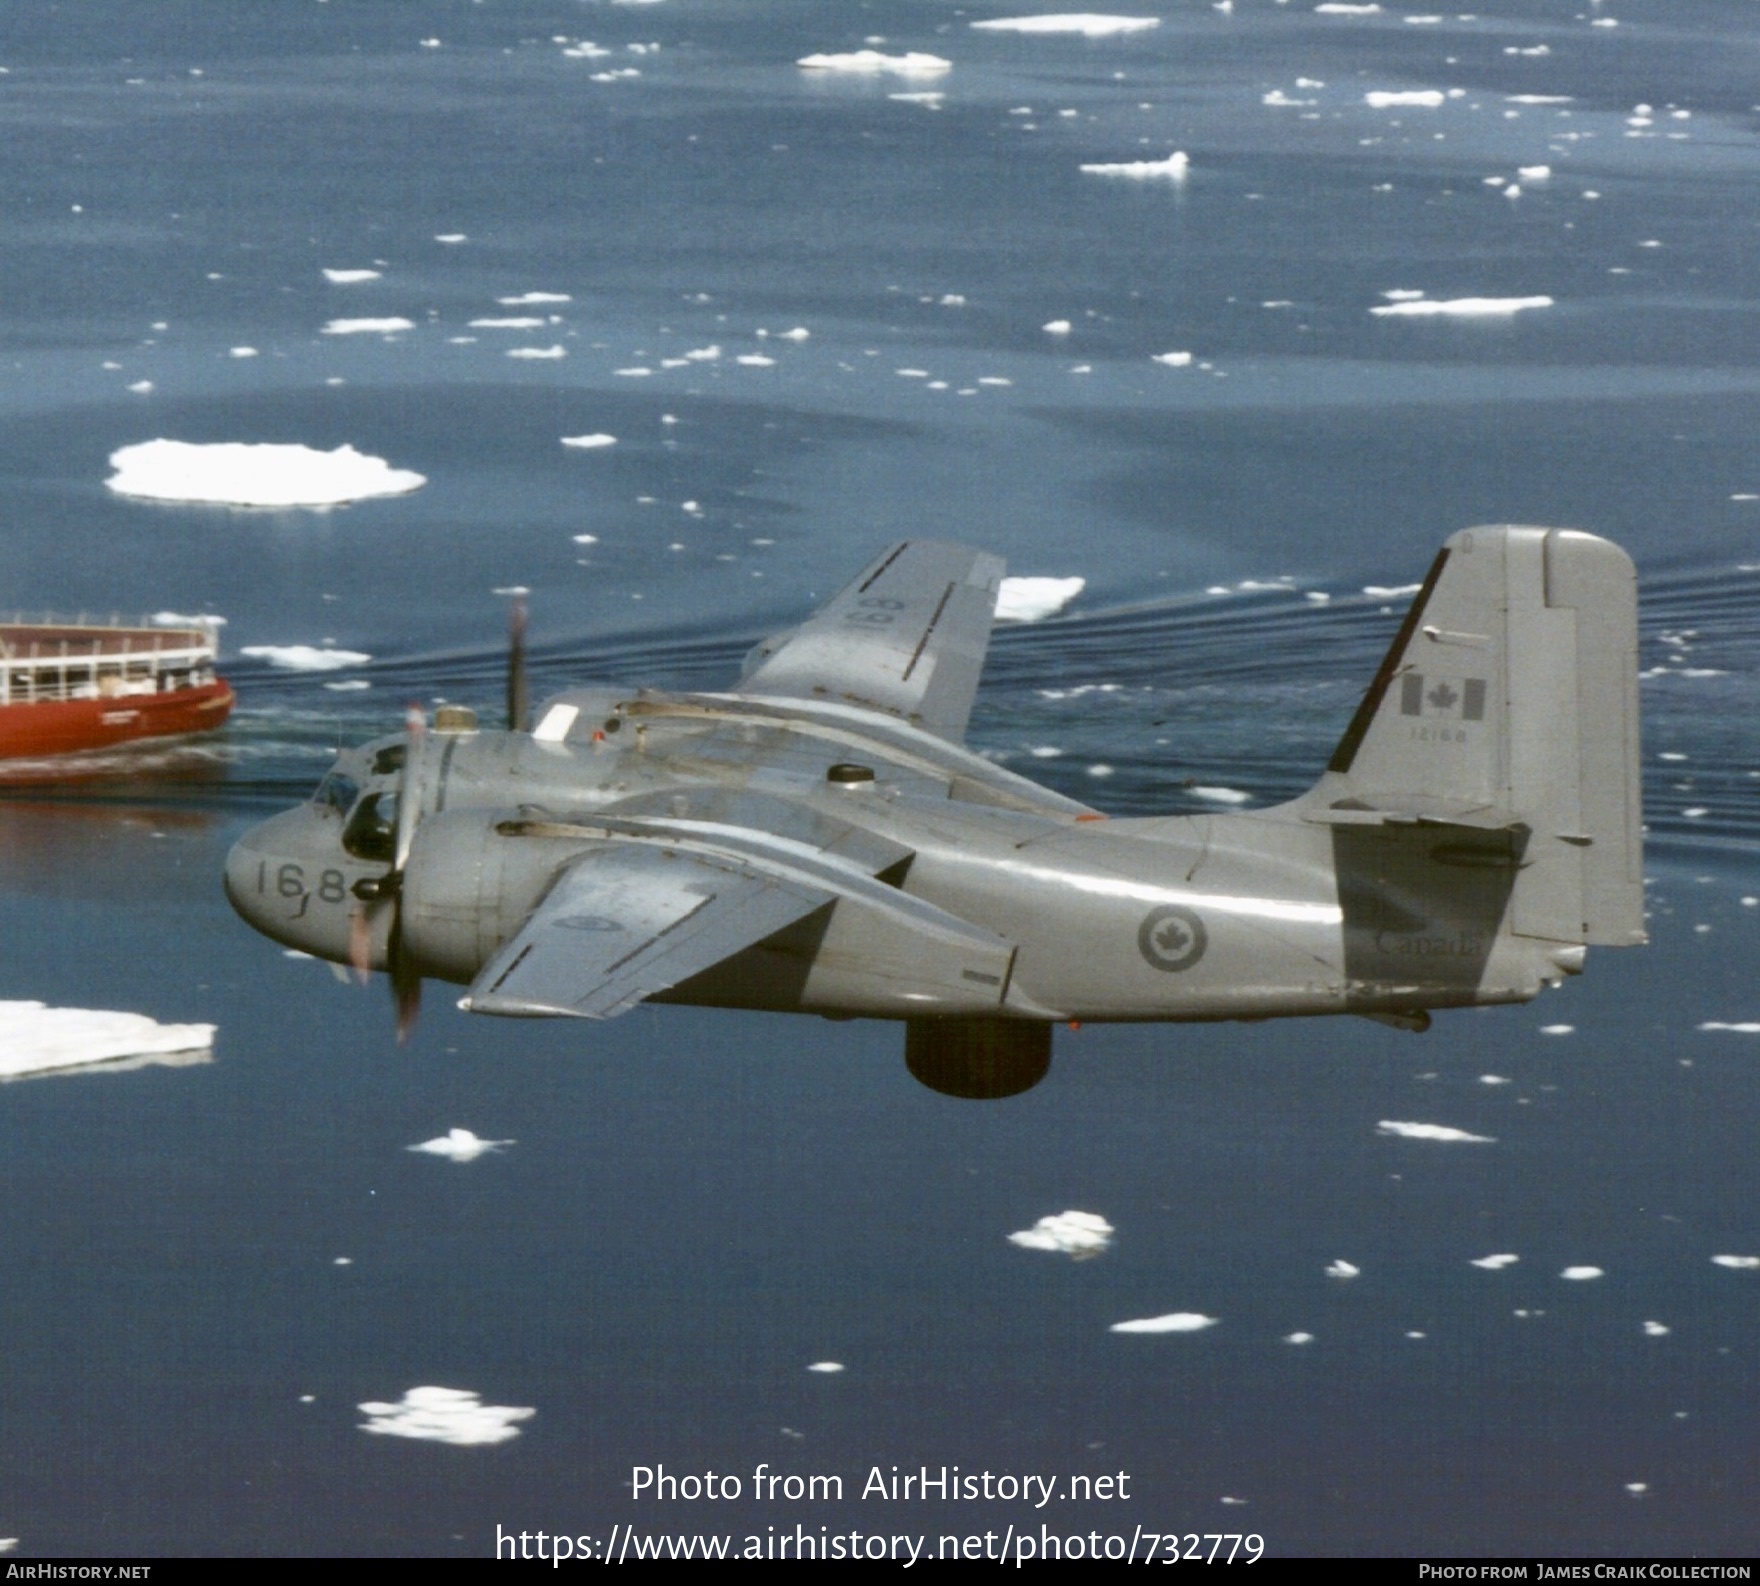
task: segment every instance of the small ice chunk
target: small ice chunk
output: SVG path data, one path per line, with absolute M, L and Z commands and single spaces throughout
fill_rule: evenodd
M 468 1163 L 485 1154 L 501 1150 L 517 1142 L 510 1140 L 489 1140 L 478 1136 L 469 1129 L 454 1127 L 445 1135 L 406 1147 L 409 1151 L 441 1156 L 456 1163 Z
M 642 366 L 631 366 L 617 369 L 613 371 L 615 376 L 629 378 L 641 378 L 651 376 L 654 372 L 650 367 Z
M 240 652 L 243 656 L 265 660 L 270 666 L 284 670 L 319 672 L 338 670 L 363 665 L 371 661 L 371 654 L 326 647 L 321 648 L 304 645 L 273 646 L 273 645 L 243 647 Z
M 1480 1083 L 1489 1086 L 1500 1086 L 1512 1083 L 1508 1077 L 1494 1074 L 1484 1074 L 1478 1077 Z
M 578 449 L 597 449 L 616 445 L 616 437 L 608 433 L 597 432 L 574 436 L 561 436 L 561 444 Z
M 1399 598 L 1417 594 L 1422 588 L 1422 584 L 1409 584 L 1398 586 L 1364 586 L 1363 593 L 1367 596 L 1378 599 Z
M 362 318 L 341 318 L 328 321 L 322 330 L 322 334 L 333 336 L 360 334 L 392 334 L 411 330 L 415 327 L 410 320 L 400 317 Z
M 1045 323 L 1041 328 L 1043 332 L 1051 335 L 1062 336 L 1070 334 L 1072 329 L 1071 322 L 1067 320 L 1053 320 Z
M 512 316 L 508 317 L 490 317 L 474 319 L 469 322 L 470 328 L 477 329 L 487 328 L 494 329 L 540 329 L 548 322 L 545 318 L 533 316 Z
M 888 55 L 872 49 L 865 49 L 855 52 L 814 54 L 800 58 L 796 65 L 808 69 L 835 72 L 866 74 L 890 73 L 908 76 L 926 76 L 937 75 L 951 70 L 952 62 L 928 53 L 911 52 L 901 55 Z
M 774 367 L 776 360 L 764 354 L 748 353 L 735 356 L 735 362 L 739 365 L 749 367 Z
M 835 1374 L 843 1372 L 846 1368 L 842 1362 L 826 1360 L 809 1364 L 806 1369 L 810 1372 L 822 1374 Z
M 1604 1274 L 1604 1269 L 1591 1265 L 1572 1265 L 1562 1270 L 1560 1274 L 1561 1279 L 1575 1282 L 1590 1281 L 1601 1278 Z
M 535 1408 L 483 1404 L 478 1392 L 435 1386 L 418 1386 L 407 1391 L 402 1400 L 394 1403 L 370 1401 L 356 1407 L 369 1418 L 359 1425 L 363 1431 L 463 1446 L 500 1444 L 520 1435 L 517 1423 L 532 1418 Z
M 1552 174 L 1551 168 L 1544 164 L 1519 167 L 1517 173 L 1522 180 L 1529 181 L 1543 181 L 1549 179 Z
M 1493 1137 L 1480 1136 L 1449 1126 L 1428 1123 L 1381 1120 L 1377 1126 L 1380 1133 L 1401 1138 L 1451 1143 L 1495 1143 Z
M 1159 18 L 1085 13 L 1063 13 L 977 21 L 969 25 L 975 30 L 1005 31 L 1026 34 L 1075 34 L 1095 38 L 1141 31 L 1159 26 Z
M 1216 1325 L 1220 1319 L 1193 1312 L 1178 1312 L 1151 1317 L 1128 1320 L 1112 1325 L 1109 1331 L 1127 1334 L 1155 1334 L 1200 1331 Z
M 559 344 L 553 344 L 547 347 L 519 347 L 506 350 L 505 357 L 523 360 L 557 360 L 567 356 L 567 350 Z
M 236 346 L 229 349 L 229 356 L 235 359 L 242 359 L 253 358 L 259 356 L 258 349 L 248 346 Z
M 1373 307 L 1368 311 L 1375 316 L 1419 317 L 1436 316 L 1465 317 L 1491 317 L 1508 316 L 1526 310 L 1553 306 L 1554 301 L 1550 296 L 1535 296 L 1502 298 L 1474 297 L 1446 300 L 1421 299 L 1389 303 Z
M 140 394 L 150 393 L 154 388 L 154 382 L 143 379 L 129 384 L 127 388 L 131 393 Z
M 1096 1255 L 1109 1248 L 1115 1229 L 1105 1218 L 1097 1214 L 1067 1209 L 1064 1213 L 1041 1217 L 1032 1228 L 1015 1232 L 1007 1236 L 1010 1242 L 1022 1248 L 1069 1254 L 1078 1258 Z
M 1717 1031 L 1748 1034 L 1760 1034 L 1760 1022 L 1731 1022 L 1710 1021 L 1699 1024 L 1696 1028 L 1702 1031 Z
M 1191 796 L 1211 802 L 1232 805 L 1244 804 L 1251 801 L 1252 795 L 1248 792 L 1224 786 L 1202 785 L 1194 785 L 1186 790 Z
M 1517 1263 L 1520 1259 L 1518 1255 L 1511 1253 L 1497 1253 L 1481 1258 L 1472 1259 L 1470 1264 L 1483 1270 L 1496 1271 Z
M 1344 3 L 1344 0 L 1325 0 L 1314 7 L 1315 12 L 1321 14 L 1361 16 L 1379 14 L 1381 10 L 1380 4 L 1370 3 L 1362 4 Z
M 448 245 L 454 245 L 461 244 L 467 241 L 467 235 L 463 233 L 448 233 L 444 234 L 436 234 L 433 239 L 437 243 Z
M 216 1027 L 210 1024 L 164 1025 L 140 1013 L 49 1007 L 38 1001 L 0 1001 L 0 1080 L 140 1058 L 204 1051 L 212 1047 Z
M 375 269 L 324 268 L 322 274 L 328 282 L 339 285 L 356 284 L 382 279 L 382 272 Z
M 1171 351 L 1160 355 L 1152 355 L 1152 360 L 1170 367 L 1187 367 L 1193 362 L 1193 354 L 1188 351 Z
M 999 587 L 995 616 L 997 621 L 1034 622 L 1053 615 L 1060 611 L 1084 589 L 1086 580 L 1081 577 L 1020 576 L 1003 578 Z
M 1085 163 L 1078 168 L 1084 173 L 1138 179 L 1164 178 L 1182 182 L 1188 173 L 1189 159 L 1187 153 L 1175 151 L 1162 161 L 1141 161 L 1106 163 Z
M 1440 107 L 1445 101 L 1445 94 L 1439 90 L 1378 90 L 1365 93 L 1365 102 L 1373 108 L 1411 107 L 1424 108 Z
M 545 304 L 560 304 L 572 302 L 571 294 L 540 291 L 529 291 L 523 294 L 498 297 L 497 302 L 504 306 L 523 306 Z
M 1284 1336 L 1283 1341 L 1287 1344 L 1300 1346 L 1308 1344 L 1314 1341 L 1315 1335 L 1305 1331 L 1297 1331 Z
M 1672 1330 L 1668 1325 L 1652 1320 L 1646 1320 L 1642 1324 L 1645 1335 L 1651 1337 L 1658 1337 L 1667 1336 Z
M 1361 1272 L 1360 1267 L 1342 1259 L 1336 1259 L 1324 1269 L 1325 1275 L 1334 1280 L 1345 1281 L 1356 1278 Z
M 118 494 L 148 499 L 265 507 L 318 507 L 412 491 L 427 483 L 421 474 L 392 468 L 384 459 L 366 455 L 345 444 L 328 453 L 297 444 L 187 443 L 162 438 L 118 449 L 108 459 L 117 472 L 105 483 Z
M 1712 1263 L 1732 1270 L 1760 1270 L 1760 1256 L 1751 1255 L 1719 1254 L 1711 1257 Z

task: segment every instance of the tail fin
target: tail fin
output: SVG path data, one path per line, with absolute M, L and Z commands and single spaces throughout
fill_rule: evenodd
M 1644 941 L 1637 696 L 1636 581 L 1631 559 L 1609 541 L 1573 530 L 1499 526 L 1465 530 L 1447 540 L 1317 788 L 1305 799 L 1311 817 L 1334 822 L 1433 823 L 1524 832 L 1520 869 L 1504 925 L 1517 935 L 1596 945 L 1630 945 Z

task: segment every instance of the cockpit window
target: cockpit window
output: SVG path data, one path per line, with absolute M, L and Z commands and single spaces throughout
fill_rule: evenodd
M 345 815 L 359 796 L 359 786 L 355 780 L 341 772 L 333 770 L 326 775 L 313 795 L 312 802 L 321 807 L 331 808 Z
M 354 857 L 371 862 L 391 862 L 395 859 L 396 793 L 388 789 L 368 793 L 359 800 L 344 829 L 342 841 L 344 849 Z
M 406 756 L 406 744 L 398 743 L 381 749 L 374 755 L 373 768 L 373 775 L 385 775 L 402 770 Z

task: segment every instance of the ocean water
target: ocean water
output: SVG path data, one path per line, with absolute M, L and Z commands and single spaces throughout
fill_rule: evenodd
M 1490 0 L 1471 14 L 1240 1 L 1130 8 L 1158 26 L 1099 38 L 973 29 L 1008 10 L 940 3 L 237 0 L 228 4 L 13 4 L 0 25 L 0 606 L 220 613 L 240 710 L 223 738 L 7 787 L 0 799 L 0 997 L 216 1024 L 212 1062 L 35 1079 L 0 1087 L 0 1533 L 21 1555 L 493 1554 L 498 1533 L 758 1536 L 1252 1532 L 1277 1555 L 1745 1554 L 1755 1551 L 1760 1310 L 1760 1258 L 1758 1037 L 1755 1001 L 1760 575 L 1755 19 L 1734 0 Z M 1640 566 L 1652 938 L 1527 1008 L 1445 1015 L 1421 1038 L 1355 1020 L 1063 1031 L 1045 1084 L 1005 1104 L 954 1103 L 910 1079 L 895 1027 L 653 1007 L 598 1026 L 469 1018 L 437 987 L 401 1049 L 383 986 L 355 987 L 251 934 L 219 893 L 222 856 L 245 827 L 309 791 L 337 745 L 394 729 L 409 698 L 497 701 L 508 586 L 530 588 L 537 689 L 594 679 L 708 688 L 897 536 L 960 538 L 1086 588 L 1060 616 L 998 632 L 970 741 L 1020 770 L 1118 813 L 1216 808 L 1201 789 L 1277 802 L 1318 773 L 1437 543 L 1461 526 L 1566 523 L 1620 540 Z M 158 504 L 108 490 L 112 452 L 156 438 L 351 446 L 427 478 L 414 493 L 317 511 Z M 870 1472 L 1129 1476 L 1113 1499 L 896 1501 L 863 1491 Z M 427 1385 L 530 1411 L 504 1441 L 460 1446 L 367 1432 L 368 1411 Z M 1117 1230 L 1094 1260 L 1013 1246 L 1006 1236 L 1073 1208 Z M 868 49 L 948 60 L 934 76 L 802 70 L 801 55 Z M 240 651 L 296 644 L 370 656 L 336 672 L 286 671 Z M 1411 297 L 1550 301 L 1490 315 L 1372 313 Z M 842 1496 L 755 1497 L 759 1466 L 842 1480 Z M 737 1475 L 737 1498 L 656 1497 L 637 1477 Z M 405 1149 L 459 1127 L 507 1145 L 464 1163 Z M 1186 1311 L 1214 1325 L 1134 1337 L 1114 1323 Z M 1184 178 L 1083 172 L 1182 152 Z M 1479 1142 L 1389 1135 L 1383 1121 L 1440 1124 Z

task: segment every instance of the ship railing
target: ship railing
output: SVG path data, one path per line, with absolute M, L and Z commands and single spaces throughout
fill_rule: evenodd
M 16 624 L 19 628 L 49 626 L 73 631 L 49 640 L 6 636 L 6 622 L 0 622 L 0 706 L 147 695 L 209 685 L 214 682 L 215 624 L 186 624 L 151 632 L 146 625 L 126 630 L 119 646 L 104 641 L 123 625 L 50 620 Z M 186 635 L 201 630 L 203 639 L 192 645 Z

